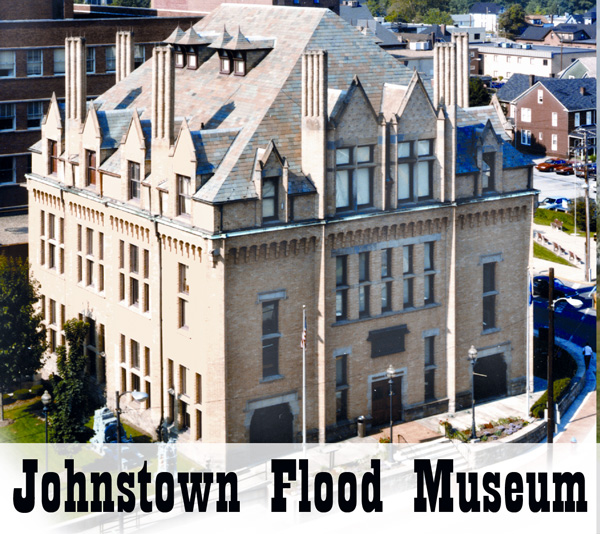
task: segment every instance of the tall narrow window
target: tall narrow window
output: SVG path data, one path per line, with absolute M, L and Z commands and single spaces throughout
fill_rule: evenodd
M 179 264 L 179 293 L 189 294 L 188 277 L 188 266 L 183 264 Z
M 140 167 L 139 163 L 128 161 L 129 183 L 129 200 L 140 200 Z
M 95 186 L 97 181 L 96 152 L 88 150 L 86 150 L 86 186 Z
M 424 279 L 424 305 L 435 303 L 435 298 L 434 288 L 435 274 L 431 272 L 434 270 L 434 242 L 426 242 L 424 245 L 424 268 L 425 272 Z
M 202 404 L 202 377 L 200 374 L 196 373 L 195 378 L 196 376 L 196 381 L 195 379 L 196 385 L 196 396 L 195 394 L 197 404 Z
M 276 179 L 264 179 L 262 185 L 262 215 L 263 221 L 274 221 L 279 219 L 278 214 L 278 185 Z
M 373 200 L 374 148 L 370 145 L 353 147 L 342 148 L 336 149 L 336 210 L 341 211 L 356 210 L 373 206 Z
M 131 340 L 130 351 L 131 349 L 131 367 L 135 369 L 139 369 L 140 367 L 139 348 L 139 344 L 136 340 Z
M 496 154 L 493 152 L 483 153 L 482 183 L 482 192 L 489 192 L 494 191 L 495 187 L 495 164 Z
M 0 78 L 5 77 L 15 77 L 15 51 L 0 51 Z
M 139 249 L 138 247 L 134 245 L 130 245 L 130 272 L 135 274 L 139 273 Z
M 178 299 L 179 305 L 179 328 L 187 328 L 188 324 L 187 319 L 188 321 L 187 314 L 187 307 L 188 303 L 186 299 L 180 298 Z
M 28 102 L 27 107 L 27 129 L 37 129 L 41 127 L 41 123 L 43 115 L 43 103 L 39 101 L 33 102 Z
M 108 46 L 105 50 L 105 56 L 106 60 L 105 71 L 108 72 L 114 72 L 116 69 L 116 46 Z
M 191 179 L 188 177 L 180 175 L 177 175 L 178 191 L 177 189 L 178 201 L 178 215 L 189 215 L 191 212 Z
M 435 399 L 435 336 L 428 336 L 424 338 L 424 394 L 425 401 L 429 401 Z
M 58 156 L 59 158 L 58 149 L 58 142 L 51 140 L 49 140 L 49 169 L 51 174 L 58 174 Z
M 496 296 L 498 292 L 496 289 L 496 262 L 490 262 L 483 265 L 483 331 L 496 328 Z
M 95 48 L 87 47 L 86 50 L 86 71 L 88 74 L 95 73 L 96 67 L 96 53 L 95 55 L 96 50 Z
M 15 104 L 0 104 L 0 131 L 9 130 L 15 130 Z
M 404 245 L 403 248 L 403 274 L 408 274 L 413 273 L 413 245 Z
M 425 140 L 411 141 L 398 143 L 397 152 L 398 163 L 397 166 L 397 194 L 399 203 L 404 203 L 430 199 L 433 197 L 433 162 L 435 158 L 433 151 L 433 139 L 423 139 Z
M 180 394 L 187 395 L 187 368 L 181 365 L 179 367 L 179 376 L 180 380 L 179 389 Z
M 53 54 L 53 71 L 54 75 L 65 75 L 65 48 L 57 48 L 59 49 L 54 49 Z
M 32 49 L 27 51 L 27 76 L 41 76 L 43 73 L 43 58 L 41 49 Z
M 558 125 L 558 113 L 556 112 L 552 112 L 551 121 L 552 128 L 553 127 L 557 127 Z
M 364 283 L 370 281 L 369 264 L 370 257 L 369 252 L 363 252 L 358 254 L 359 264 L 359 317 L 368 317 L 370 314 L 370 286 Z
M 336 321 L 346 320 L 347 316 L 347 293 L 348 289 L 347 280 L 347 256 L 336 256 Z
M 279 322 L 278 311 L 279 301 L 262 302 L 262 342 L 263 364 L 263 379 L 273 376 L 277 376 L 279 372 L 278 358 L 279 352 L 279 340 L 280 336 L 278 324 Z
M 347 413 L 348 395 L 348 375 L 347 366 L 348 356 L 344 354 L 336 357 L 336 422 L 345 421 L 348 417 Z

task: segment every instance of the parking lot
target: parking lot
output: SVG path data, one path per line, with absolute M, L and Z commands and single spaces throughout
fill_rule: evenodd
M 585 186 L 585 180 L 574 175 L 559 175 L 552 171 L 546 172 L 541 172 L 534 168 L 533 170 L 534 180 L 534 187 L 540 191 L 539 198 L 540 201 L 547 197 L 561 197 L 570 199 L 584 196 Z M 597 184 L 595 180 L 589 179 L 590 190 L 589 193 L 591 199 L 596 199 Z M 546 156 L 534 159 L 536 164 L 548 159 Z

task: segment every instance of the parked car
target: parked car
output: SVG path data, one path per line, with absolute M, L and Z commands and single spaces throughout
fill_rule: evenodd
M 554 158 L 550 158 L 539 164 L 535 168 L 542 172 L 547 172 L 554 171 L 558 167 L 567 163 L 566 160 L 562 159 Z
M 556 211 L 567 212 L 568 208 L 571 201 L 569 199 L 560 197 L 547 197 L 542 201 L 538 204 L 538 208 Z
M 596 163 L 590 163 L 586 166 L 588 167 L 587 173 L 588 171 L 588 178 L 594 179 L 595 181 L 596 177 Z M 576 176 L 582 178 L 586 177 L 585 176 L 585 165 L 578 165 L 576 169 Z
M 563 175 L 570 175 L 574 174 L 575 170 L 575 162 L 571 161 L 567 161 L 566 163 L 555 168 L 555 172 L 558 174 Z

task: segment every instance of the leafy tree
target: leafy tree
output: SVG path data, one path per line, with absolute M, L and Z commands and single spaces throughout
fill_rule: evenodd
M 448 7 L 448 11 L 452 14 L 465 14 L 469 13 L 470 8 L 470 4 L 473 4 L 467 0 L 450 0 Z
M 427 24 L 431 24 L 442 25 L 440 24 L 452 25 L 453 21 L 449 13 L 445 11 L 442 11 L 438 8 L 432 8 L 424 15 L 423 19 L 423 23 Z
M 375 17 L 386 17 L 389 4 L 389 0 L 368 0 L 366 4 L 371 13 Z
M 431 0 L 392 0 L 392 1 L 388 9 L 388 15 L 385 19 L 392 22 L 421 22 L 424 15 L 428 10 L 430 6 Z
M 576 218 L 577 228 L 584 233 L 586 229 L 586 224 L 585 197 L 581 196 L 575 200 L 577 201 L 570 204 L 569 213 L 572 214 L 576 211 Z M 597 217 L 595 216 L 597 207 L 596 208 L 596 203 L 593 199 L 589 199 L 589 214 L 590 232 L 593 233 L 597 231 Z
M 525 18 L 525 13 L 522 6 L 519 4 L 513 4 L 503 13 L 498 16 L 498 27 L 505 37 L 512 39 L 519 35 L 526 25 Z
M 4 420 L 3 394 L 23 375 L 31 375 L 43 366 L 43 354 L 46 349 L 46 335 L 42 322 L 42 316 L 34 310 L 34 304 L 40 299 L 37 290 L 37 283 L 30 281 L 28 264 L 18 259 L 12 259 L 0 255 L 0 420 Z
M 57 347 L 57 367 L 60 377 L 56 381 L 54 388 L 55 407 L 51 415 L 51 441 L 55 443 L 78 442 L 78 436 L 83 430 L 84 425 L 91 412 L 92 407 L 89 395 L 90 388 L 89 379 L 85 373 L 87 358 L 84 352 L 84 343 L 90 325 L 85 322 L 72 319 L 65 323 L 64 328 L 68 349 L 64 346 Z
M 490 103 L 491 98 L 483 82 L 480 78 L 469 78 L 469 106 L 471 107 L 484 106 Z

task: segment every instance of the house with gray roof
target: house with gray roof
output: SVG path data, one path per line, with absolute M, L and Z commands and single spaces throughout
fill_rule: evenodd
M 585 125 L 596 126 L 596 78 L 566 79 L 546 78 L 536 82 L 521 94 L 511 100 L 511 107 L 514 107 L 513 115 L 516 137 L 516 146 L 519 150 L 552 156 L 573 157 L 575 138 L 572 132 Z M 594 147 L 590 153 L 595 153 Z
M 472 406 L 471 372 L 475 370 L 474 400 L 524 393 L 532 357 L 528 354 L 526 281 L 535 197 L 530 160 L 513 149 L 492 106 L 472 109 L 468 103 L 469 53 L 466 33 L 435 46 L 433 79 L 407 68 L 332 11 L 323 9 L 223 4 L 191 28 L 171 33 L 148 61 L 88 104 L 85 86 L 85 39 L 69 38 L 66 54 L 66 103 L 63 111 L 54 98 L 41 127 L 41 140 L 32 147 L 32 171 L 28 173 L 30 257 L 44 302 L 71 317 L 80 314 L 96 335 L 86 347 L 90 370 L 109 392 L 145 391 L 146 403 L 122 414 L 141 428 L 186 442 L 266 442 L 335 441 L 354 435 L 361 415 L 370 429 Z M 52 347 L 43 373 L 54 372 L 57 359 Z M 63 323 L 47 320 L 47 328 L 60 337 Z M 474 369 L 466 356 L 472 346 L 479 352 Z M 129 53 L 119 47 L 118 62 Z

